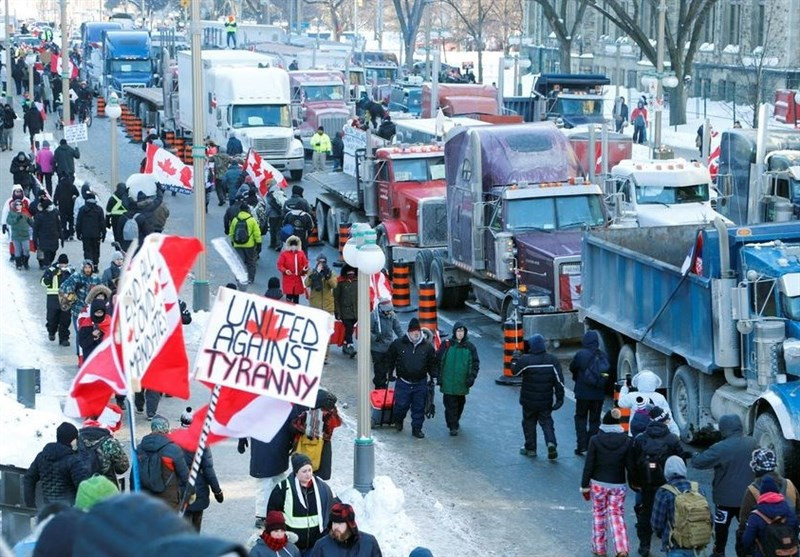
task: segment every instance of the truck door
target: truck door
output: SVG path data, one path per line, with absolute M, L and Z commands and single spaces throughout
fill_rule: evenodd
M 496 252 L 495 239 L 496 234 L 504 230 L 504 221 L 502 209 L 502 205 L 499 199 L 495 199 L 484 204 L 483 208 L 484 214 L 484 220 L 488 225 L 483 232 L 485 249 L 486 269 L 495 269 Z

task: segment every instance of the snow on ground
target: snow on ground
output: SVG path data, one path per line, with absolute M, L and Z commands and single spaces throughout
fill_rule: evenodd
M 55 430 L 65 418 L 60 412 L 25 408 L 22 404 L 17 402 L 14 390 L 10 384 L 0 381 L 0 406 L 3 410 L 0 414 L 0 430 L 2 434 L 3 441 L 0 445 L 0 463 L 23 468 L 27 468 L 45 444 L 55 439 Z

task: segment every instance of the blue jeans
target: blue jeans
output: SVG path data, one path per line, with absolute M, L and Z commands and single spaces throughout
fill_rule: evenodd
M 417 430 L 421 430 L 424 422 L 424 413 L 427 394 L 427 382 L 424 380 L 415 383 L 411 383 L 398 379 L 395 386 L 395 399 L 393 412 L 396 423 L 402 423 L 409 409 L 411 410 L 411 419 L 412 429 Z

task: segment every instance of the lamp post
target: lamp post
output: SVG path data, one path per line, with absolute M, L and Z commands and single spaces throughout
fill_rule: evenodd
M 385 263 L 385 255 L 376 242 L 376 232 L 366 224 L 354 223 L 352 227 L 351 238 L 344 246 L 343 255 L 346 263 L 358 269 L 357 295 L 359 328 L 357 362 L 358 384 L 357 393 L 357 433 L 354 450 L 354 487 L 364 495 L 373 489 L 373 482 L 375 473 L 374 444 L 371 434 L 371 422 L 369 398 L 371 372 L 370 367 L 370 351 L 371 350 L 369 292 L 371 276 L 382 269 Z
M 69 43 L 69 39 L 67 17 L 67 9 L 66 0 L 60 0 L 61 35 L 61 59 L 62 107 L 62 121 L 65 126 L 70 124 L 70 75 L 69 64 L 70 64 L 68 47 Z
M 12 80 L 12 70 L 13 64 L 11 44 L 10 40 L 5 40 L 6 60 L 6 89 L 5 93 L 6 97 L 6 102 L 10 105 L 12 104 L 13 96 L 11 92 Z M 5 29 L 4 36 L 10 39 L 9 0 L 5 0 L 5 6 L 4 21 Z
M 118 118 L 120 118 L 122 110 L 116 93 L 112 91 L 108 98 L 108 102 L 106 106 L 106 114 L 110 119 L 110 127 L 111 135 L 110 140 L 111 158 L 111 187 L 116 188 L 118 177 L 118 164 L 117 141 L 117 131 L 116 127 Z

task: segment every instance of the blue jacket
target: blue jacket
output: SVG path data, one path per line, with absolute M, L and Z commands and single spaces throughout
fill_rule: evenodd
M 796 530 L 798 525 L 796 516 L 783 497 L 777 493 L 766 493 L 759 497 L 759 502 L 756 506 L 753 512 L 749 515 L 742 538 L 742 546 L 747 551 L 752 551 L 753 557 L 770 557 L 765 555 L 761 552 L 757 542 L 763 538 L 767 524 L 764 519 L 754 512 L 758 511 L 767 517 L 771 520 L 779 517 L 783 517 L 788 525 Z
M 240 140 L 234 136 L 231 136 L 228 140 L 226 147 L 226 153 L 231 157 L 243 154 L 243 148 L 242 144 Z
M 293 447 L 295 432 L 290 423 L 305 409 L 296 404 L 292 409 L 288 418 L 276 435 L 268 444 L 252 438 L 250 440 L 250 476 L 256 478 L 267 478 L 277 476 L 288 470 L 289 466 L 289 457 Z
M 229 168 L 223 176 L 223 183 L 228 192 L 229 203 L 233 204 L 238 192 L 239 188 L 243 184 L 243 179 L 242 175 L 243 171 L 241 166 L 237 163 L 232 163 Z
M 585 333 L 582 339 L 582 348 L 577 351 L 570 364 L 570 368 L 575 384 L 574 394 L 576 399 L 591 400 L 605 400 L 605 395 L 604 388 L 587 384 L 583 379 L 583 373 L 592 363 L 595 358 L 598 358 L 597 365 L 599 370 L 603 373 L 607 374 L 610 366 L 607 356 L 599 347 L 599 338 L 596 331 L 590 330 Z
M 196 497 L 195 501 L 188 506 L 188 511 L 201 511 L 207 509 L 210 503 L 210 492 L 219 493 L 221 489 L 214 469 L 213 460 L 209 447 L 206 447 L 202 455 L 200 466 L 195 485 L 195 493 Z M 194 452 L 184 450 L 185 461 L 190 468 L 194 457 Z

